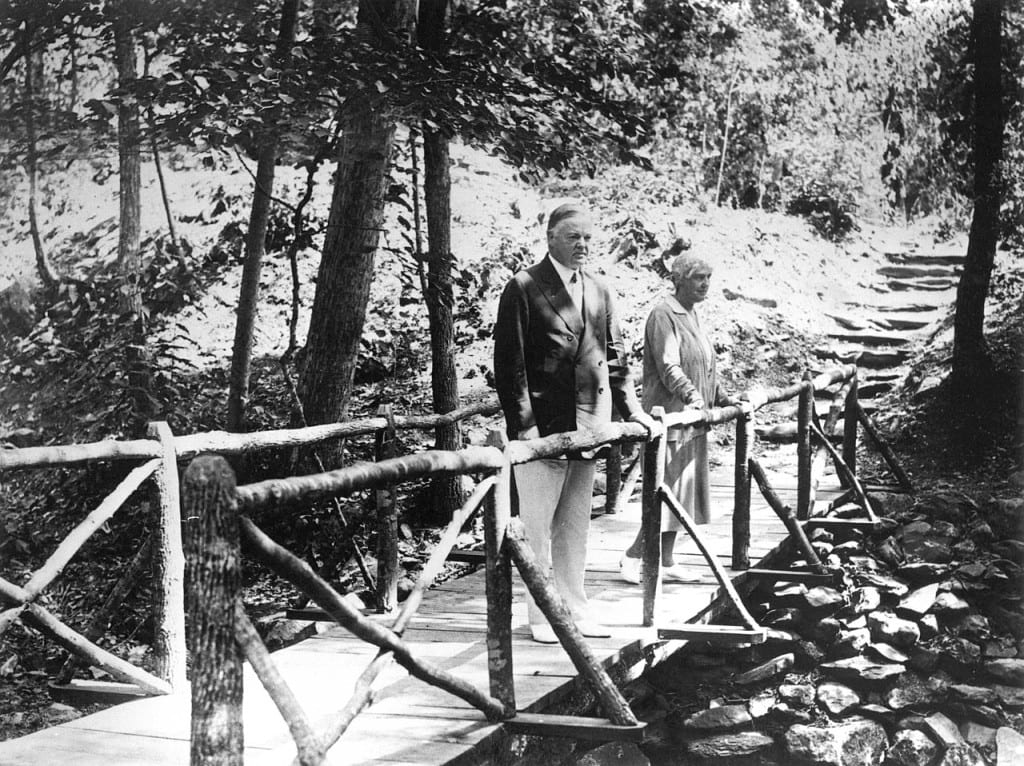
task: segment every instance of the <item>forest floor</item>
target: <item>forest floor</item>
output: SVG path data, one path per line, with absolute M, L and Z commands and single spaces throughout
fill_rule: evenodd
M 616 168 L 592 180 L 526 185 L 505 164 L 478 151 L 455 146 L 453 169 L 453 249 L 458 259 L 456 312 L 460 394 L 465 402 L 490 397 L 491 331 L 498 293 L 512 273 L 543 255 L 542 215 L 561 197 L 582 198 L 595 210 L 597 222 L 591 269 L 603 274 L 615 293 L 627 346 L 638 363 L 644 318 L 668 285 L 657 273 L 662 254 L 678 236 L 715 269 L 711 295 L 700 309 L 705 326 L 711 328 L 725 384 L 734 391 L 791 382 L 805 370 L 829 367 L 828 349 L 844 351 L 843 334 L 859 327 L 877 330 L 879 297 L 894 294 L 881 270 L 892 266 L 892 253 L 963 254 L 967 246 L 964 235 L 937 241 L 935 220 L 905 226 L 860 218 L 860 228 L 838 244 L 822 239 L 803 219 L 776 213 L 721 208 L 691 201 L 663 175 Z M 202 283 L 177 310 L 154 319 L 155 334 L 177 344 L 172 367 L 181 384 L 165 416 L 177 434 L 222 428 L 240 272 L 241 239 L 251 187 L 250 175 L 234 161 L 215 168 L 193 169 L 171 164 L 170 206 L 178 221 L 178 235 L 191 243 L 190 267 Z M 898 364 L 887 373 L 891 388 L 878 394 L 876 412 L 919 480 L 930 486 L 945 484 L 971 494 L 1014 492 L 1012 433 L 997 421 L 966 462 L 948 428 L 948 415 L 958 407 L 937 394 L 949 358 L 952 298 L 947 288 L 925 326 L 908 334 Z M 405 240 L 413 236 L 398 218 L 408 211 L 392 206 L 377 264 L 352 415 L 372 414 L 380 403 L 393 403 L 398 413 L 429 411 L 429 336 L 415 267 Z M 38 566 L 72 522 L 72 511 L 83 508 L 112 477 L 103 471 L 62 471 L 58 481 L 19 475 L 7 479 L 0 507 L 0 549 L 4 576 L 19 583 Z M 101 385 L 82 397 L 55 366 L 9 374 L 0 383 L 0 440 L 58 443 L 119 436 L 104 429 L 107 390 Z M 116 192 L 100 173 L 73 168 L 63 182 L 63 202 L 43 214 L 44 241 L 62 273 L 84 280 L 112 263 L 116 248 Z M 264 265 L 251 406 L 252 428 L 282 427 L 288 423 L 292 403 L 277 360 L 287 347 L 292 288 L 289 262 L 273 247 Z M 61 654 L 16 625 L 0 652 L 0 739 L 18 736 L 86 711 L 51 706 L 45 683 Z M 129 557 L 139 536 L 139 523 L 109 526 L 48 597 L 48 606 L 79 625 L 95 606 L 97 587 L 117 562 Z M 1011 258 L 998 258 L 989 319 L 1004 363 L 1020 346 L 1021 275 Z M 9 215 L 0 226 L 0 289 L 11 279 L 33 284 L 31 241 Z M 107 635 L 120 653 L 145 657 L 148 626 L 143 588 Z M 259 615 L 283 608 L 289 591 L 254 571 L 246 601 Z M 312 246 L 299 254 L 301 306 L 297 338 L 304 339 L 318 258 Z M 145 238 L 165 229 L 153 168 L 147 168 L 143 205 Z M 402 554 L 414 559 L 428 544 L 432 531 L 416 525 L 413 497 L 405 510 L 412 531 Z M 322 556 L 322 516 L 310 512 L 299 541 L 313 557 Z M 38 325 L 28 340 L 7 346 L 4 363 L 13 371 L 29 346 L 46 334 Z M 294 200 L 301 180 L 292 169 L 281 168 L 278 195 Z M 467 441 L 479 443 L 495 421 L 472 423 L 465 431 Z M 314 221 L 326 219 L 326 178 L 313 204 Z M 427 437 L 407 436 L 401 447 L 406 452 L 425 446 Z M 67 368 L 92 364 L 86 353 L 63 361 Z M 766 420 L 785 422 L 792 413 L 777 407 Z M 341 574 L 342 583 L 358 587 L 352 566 Z M 728 449 L 729 435 L 719 432 L 717 450 Z

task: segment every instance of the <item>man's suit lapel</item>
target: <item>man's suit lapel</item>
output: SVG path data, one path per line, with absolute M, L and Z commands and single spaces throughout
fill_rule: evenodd
M 534 276 L 541 288 L 543 294 L 553 309 L 572 332 L 579 336 L 583 331 L 583 318 L 577 309 L 557 272 L 546 257 L 538 266 Z M 587 286 L 590 280 L 584 279 L 584 288 L 585 296 L 590 296 L 587 292 Z

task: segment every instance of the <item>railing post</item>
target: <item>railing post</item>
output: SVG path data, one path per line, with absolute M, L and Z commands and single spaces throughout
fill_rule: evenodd
M 485 573 L 485 585 L 487 604 L 487 639 L 489 686 L 491 695 L 500 701 L 510 715 L 516 711 L 513 658 L 512 651 L 512 565 L 505 539 L 511 514 L 511 493 L 512 467 L 508 459 L 505 433 L 492 429 L 487 440 L 487 445 L 505 449 L 505 464 L 497 471 L 495 487 L 488 495 L 484 509 L 484 523 L 486 556 Z
M 844 408 L 843 424 L 844 422 L 842 455 L 843 461 L 852 473 L 856 474 L 857 470 L 858 414 L 857 410 L 858 398 L 858 374 L 855 367 L 850 381 Z M 840 480 L 844 487 L 850 486 L 849 482 L 840 471 Z
M 742 413 L 736 420 L 735 445 L 734 493 L 732 570 L 745 570 L 749 568 L 750 526 L 750 504 L 751 480 L 748 462 L 753 438 L 753 408 L 744 403 Z
M 643 611 L 642 624 L 646 627 L 653 626 L 657 599 L 661 589 L 660 567 L 661 557 L 661 504 L 658 490 L 664 482 L 666 449 L 665 445 L 666 437 L 663 422 L 665 411 L 663 407 L 654 407 L 650 415 L 659 423 L 659 429 L 644 446 L 643 461 L 642 509 L 641 525 L 643 542 L 643 554 L 641 583 L 643 591 Z
M 605 474 L 606 482 L 605 505 L 604 514 L 615 514 L 617 510 L 618 500 L 622 482 L 622 447 L 620 443 L 616 443 L 609 446 L 605 459 Z
M 811 438 L 811 423 L 814 413 L 814 389 L 809 371 L 805 371 L 803 378 L 803 385 L 800 392 L 798 402 L 798 456 L 797 511 L 797 519 L 804 520 L 809 518 L 811 510 L 811 467 L 812 461 Z
M 386 486 L 375 491 L 378 528 L 378 555 L 376 585 L 377 607 L 378 613 L 385 613 L 393 611 L 397 604 L 398 562 L 399 555 L 398 544 L 398 521 L 396 495 L 394 486 Z M 376 432 L 375 443 L 376 461 L 394 457 L 396 450 L 396 436 L 395 423 L 392 405 L 386 404 L 379 407 L 377 415 L 387 419 L 387 425 Z
M 186 527 L 189 627 L 189 645 L 193 659 L 191 683 L 191 766 L 242 766 L 244 742 L 242 717 L 243 679 L 242 651 L 235 640 L 235 610 L 241 587 L 241 570 L 235 477 L 227 461 L 219 456 L 204 455 L 193 460 L 185 472 L 182 485 Z
M 167 422 L 150 422 L 147 427 L 147 435 L 159 441 L 161 446 L 161 464 L 154 475 L 154 485 L 156 490 L 154 528 L 156 532 L 152 549 L 152 570 L 157 596 L 154 605 L 154 636 L 153 645 L 155 661 L 154 675 L 168 682 L 175 691 L 186 687 L 186 654 L 184 577 L 185 561 L 182 538 L 182 521 L 177 460 L 173 434 Z

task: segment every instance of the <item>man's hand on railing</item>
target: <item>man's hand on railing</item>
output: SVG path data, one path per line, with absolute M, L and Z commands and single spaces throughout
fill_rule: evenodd
M 638 423 L 644 426 L 648 432 L 648 440 L 652 439 L 657 434 L 661 433 L 662 429 L 661 423 L 653 418 L 645 412 L 640 411 L 630 417 L 630 422 Z

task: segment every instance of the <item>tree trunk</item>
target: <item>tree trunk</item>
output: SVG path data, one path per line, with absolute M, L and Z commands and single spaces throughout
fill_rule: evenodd
M 431 344 L 432 403 L 435 413 L 443 414 L 459 408 L 458 382 L 455 359 L 453 255 L 451 251 L 451 186 L 448 137 L 437 131 L 425 127 L 423 135 L 425 176 L 424 186 L 427 214 L 428 246 L 428 272 L 425 298 L 428 314 Z M 417 34 L 420 45 L 428 51 L 441 54 L 445 49 L 447 0 L 420 0 Z M 431 486 L 430 522 L 441 523 L 465 500 L 461 476 L 434 479 Z M 461 431 L 459 423 L 437 427 L 435 434 L 435 448 L 441 450 L 457 450 L 461 445 Z
M 130 98 L 122 98 L 118 107 L 119 195 L 119 223 L 118 262 L 123 284 L 120 310 L 130 325 L 130 341 L 126 347 L 126 366 L 129 395 L 132 405 L 132 430 L 139 431 L 154 414 L 153 401 L 151 394 L 149 362 L 145 350 L 146 326 L 140 281 L 140 196 L 141 184 L 139 110 L 138 103 Z M 124 1 L 113 7 L 115 54 L 119 88 L 129 88 L 138 77 L 131 7 Z
M 428 271 L 426 300 L 429 320 L 431 347 L 432 403 L 435 412 L 442 415 L 459 407 L 458 383 L 455 359 L 453 256 L 451 249 L 451 229 L 449 153 L 448 139 L 437 131 L 424 130 L 425 191 L 428 237 Z M 439 522 L 447 519 L 452 511 L 461 506 L 464 499 L 461 477 L 454 476 L 434 480 L 432 487 L 433 521 Z M 441 450 L 455 450 L 461 447 L 461 430 L 458 423 L 436 427 L 435 448 Z
M 953 365 L 952 373 L 954 388 L 959 392 L 976 391 L 974 384 L 991 373 L 991 364 L 984 336 L 985 305 L 998 237 L 1001 194 L 998 169 L 1002 154 L 1003 126 L 1001 75 L 1001 0 L 974 0 L 972 26 L 974 58 L 974 166 L 974 208 L 967 252 L 957 292 L 954 326 Z
M 263 135 L 260 146 L 253 200 L 246 240 L 229 383 L 227 431 L 244 431 L 250 378 L 253 335 L 259 299 L 259 284 L 272 196 L 279 141 L 276 130 L 270 129 Z M 282 9 L 277 45 L 277 56 L 282 59 L 295 39 L 298 0 L 285 0 Z
M 334 189 L 306 343 L 306 357 L 299 383 L 299 392 L 308 425 L 339 421 L 347 416 L 383 216 L 388 169 L 394 144 L 395 122 L 376 99 L 376 92 L 354 97 L 349 112 L 343 116 L 345 127 L 341 142 Z M 361 0 L 358 19 L 359 33 L 371 40 L 408 28 L 410 9 L 408 0 Z M 340 460 L 340 449 L 336 446 L 320 452 L 329 468 Z
M 37 136 L 35 122 L 35 94 L 36 90 L 35 71 L 37 67 L 38 55 L 31 52 L 32 29 L 26 21 L 22 43 L 25 54 L 25 71 L 24 88 L 27 105 L 25 113 L 26 132 L 28 141 L 27 156 L 27 168 L 29 184 L 28 210 L 30 233 L 33 244 L 38 275 L 44 288 L 49 291 L 57 287 L 60 281 L 44 249 L 38 225 L 37 208 L 38 163 Z

